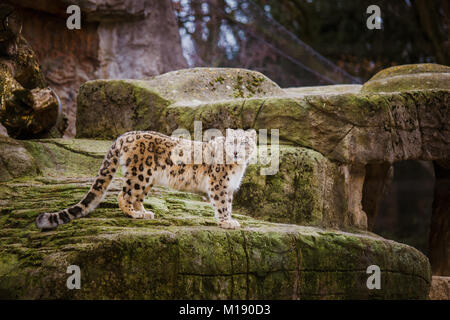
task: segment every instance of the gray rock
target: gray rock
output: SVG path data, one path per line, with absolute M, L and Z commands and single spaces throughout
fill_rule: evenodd
M 26 149 L 21 142 L 5 136 L 0 135 L 0 181 L 7 181 L 11 179 L 20 177 L 25 176 L 35 175 L 38 171 L 37 167 L 33 158 Z
M 8 134 L 6 129 L 0 122 L 0 135 L 7 136 L 8 136 Z

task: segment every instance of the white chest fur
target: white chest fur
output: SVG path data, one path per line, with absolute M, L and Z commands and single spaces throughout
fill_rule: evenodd
M 230 172 L 230 182 L 229 189 L 233 191 L 234 191 L 238 190 L 241 183 L 242 178 L 244 174 L 246 167 L 245 165 L 240 165 L 234 168 L 233 169 L 234 173 Z

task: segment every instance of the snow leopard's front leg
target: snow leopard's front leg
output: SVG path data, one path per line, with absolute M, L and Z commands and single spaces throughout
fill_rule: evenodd
M 138 196 L 137 200 L 133 205 L 134 209 L 139 212 L 144 213 L 144 215 L 151 218 L 152 219 L 154 218 L 154 214 L 152 211 L 146 210 L 144 206 L 143 207 L 143 202 L 145 198 L 148 194 L 152 186 L 151 184 L 150 184 L 146 186 L 144 191 L 140 194 Z
M 232 229 L 239 228 L 240 226 L 239 222 L 237 220 L 233 219 L 232 218 L 232 208 L 233 194 L 232 190 L 227 193 L 226 203 L 227 207 L 227 212 L 226 210 L 227 215 L 226 218 L 221 224 L 219 223 L 221 227 L 228 229 Z
M 231 217 L 232 209 L 232 193 L 224 190 L 211 190 L 209 194 L 210 199 L 212 204 L 215 211 L 215 216 L 218 221 L 219 226 L 226 229 L 235 229 L 240 227 L 239 222 Z
M 227 206 L 227 212 L 231 213 L 230 214 L 230 218 L 231 217 L 232 211 L 233 192 L 231 191 L 229 191 L 227 195 L 227 202 L 226 200 Z

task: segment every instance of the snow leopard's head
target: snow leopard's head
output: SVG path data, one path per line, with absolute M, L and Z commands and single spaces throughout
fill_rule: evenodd
M 232 163 L 237 163 L 239 164 L 248 163 L 256 153 L 257 137 L 257 132 L 253 129 L 246 130 L 240 129 L 227 129 L 226 132 L 225 145 L 225 149 L 227 162 L 228 164 L 230 159 Z

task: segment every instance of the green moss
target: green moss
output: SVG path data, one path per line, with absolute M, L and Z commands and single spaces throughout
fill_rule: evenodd
M 246 85 L 247 90 L 253 95 L 256 93 L 262 93 L 263 91 L 261 88 L 262 83 L 266 80 L 265 79 L 264 77 L 260 77 L 253 75 L 251 75 L 251 80 L 248 81 Z
M 95 144 L 95 147 L 90 144 L 89 141 L 78 141 L 71 144 L 74 140 L 52 139 L 44 140 L 24 141 L 25 147 L 35 160 L 38 167 L 42 174 L 48 177 L 54 177 L 87 176 L 91 177 L 95 176 L 103 158 L 111 143 L 110 142 Z M 82 150 L 81 146 L 83 146 L 87 149 Z M 101 148 L 94 151 L 93 148 Z
M 243 101 L 235 101 L 235 99 L 255 97 L 261 98 L 272 94 L 279 95 L 284 94 L 283 90 L 263 75 L 254 71 L 232 68 L 195 68 L 171 72 L 146 80 L 101 80 L 89 81 L 81 86 L 77 101 L 77 137 L 100 138 L 106 138 L 111 139 L 126 131 L 137 130 L 152 130 L 169 133 L 176 129 L 175 123 L 181 122 L 178 116 L 185 117 L 177 107 L 184 107 L 183 113 L 200 104 L 213 104 L 218 101 L 230 100 L 234 106 L 241 105 Z M 166 110 L 170 107 L 177 108 L 177 115 Z M 172 117 L 165 116 L 168 112 Z
M 324 179 L 326 174 L 330 180 L 338 178 L 337 169 L 320 154 L 309 149 L 284 146 L 280 146 L 280 163 L 279 170 L 273 175 L 264 175 L 260 174 L 261 169 L 270 165 L 250 165 L 244 178 L 240 188 L 235 197 L 235 204 L 248 214 L 269 221 L 307 225 L 326 226 L 336 225 L 336 221 L 342 220 L 338 225 L 343 227 L 342 222 L 346 213 L 345 204 L 336 202 L 331 205 L 334 211 L 330 212 L 325 203 L 331 200 L 323 190 L 323 185 L 327 183 Z M 334 188 L 338 189 L 337 182 Z
M 223 84 L 225 80 L 224 77 L 220 76 L 216 78 L 215 79 L 214 81 L 218 83 Z
M 81 86 L 77 101 L 77 137 L 116 139 L 122 133 L 133 130 L 146 130 L 160 126 L 161 112 L 168 106 L 169 101 L 163 98 L 155 91 L 151 88 L 146 87 L 144 81 L 132 80 L 98 80 L 94 81 L 90 81 Z
M 450 67 L 436 64 L 414 64 L 410 65 L 405 65 L 397 66 L 385 69 L 379 72 L 363 85 L 362 92 L 401 92 L 419 90 L 438 89 L 438 88 L 450 90 Z
M 33 158 L 30 154 L 24 147 L 24 144 L 21 142 L 5 136 L 0 136 L 0 181 L 6 181 L 11 179 L 20 177 L 36 175 L 39 171 Z
M 234 92 L 232 96 L 235 98 L 244 98 L 243 81 L 243 77 L 240 75 L 238 75 L 236 79 L 236 83 L 233 88 L 234 90 Z
M 401 87 L 392 86 L 401 92 L 361 92 L 359 87 L 322 87 L 281 89 L 269 79 L 258 73 L 247 70 L 226 68 L 197 68 L 172 72 L 143 81 L 133 80 L 100 80 L 88 82 L 82 86 L 78 99 L 79 125 L 78 136 L 113 138 L 126 131 L 138 129 L 149 129 L 169 134 L 180 127 L 193 131 L 194 120 L 202 121 L 203 129 L 217 128 L 223 132 L 228 128 L 277 129 L 280 134 L 280 141 L 284 144 L 299 146 L 315 150 L 331 160 L 346 163 L 390 162 L 408 159 L 417 159 L 432 151 L 437 157 L 442 147 L 430 147 L 436 140 L 440 146 L 445 143 L 430 135 L 432 130 L 440 130 L 441 120 L 426 122 L 432 118 L 440 119 L 448 107 L 448 72 L 441 66 L 418 65 L 402 68 L 398 67 L 391 73 L 385 73 L 392 78 L 401 77 Z M 439 83 L 429 82 L 420 75 L 435 77 Z M 402 81 L 413 76 L 415 82 Z M 376 78 L 372 81 L 383 81 L 387 80 Z M 423 85 L 420 89 L 414 83 Z M 421 141 L 430 141 L 421 145 Z M 399 74 L 406 70 L 406 75 Z M 352 141 L 359 142 L 355 146 Z M 370 86 L 370 81 L 364 85 Z

